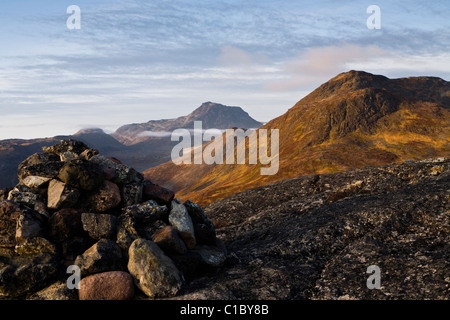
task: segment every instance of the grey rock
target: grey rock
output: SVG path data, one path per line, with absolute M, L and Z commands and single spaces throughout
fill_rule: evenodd
M 183 204 L 176 202 L 174 199 L 171 203 L 171 210 L 169 216 L 169 221 L 172 226 L 177 229 L 181 237 L 186 244 L 187 248 L 192 249 L 196 246 L 195 232 L 191 217 L 190 217 L 186 208 Z
M 175 296 L 181 288 L 184 280 L 182 275 L 174 263 L 154 242 L 143 239 L 136 239 L 129 248 L 129 255 L 128 270 L 134 279 L 136 286 L 150 298 L 163 298 Z
M 108 239 L 101 239 L 91 247 L 82 254 L 77 257 L 74 263 L 76 265 L 80 268 L 81 274 L 83 276 L 96 273 L 108 271 L 119 271 L 124 269 L 124 262 L 122 258 L 122 253 L 120 249 L 117 244 L 113 241 Z
M 38 201 L 42 201 L 42 197 L 40 193 L 36 190 L 34 190 L 24 185 L 18 185 L 16 186 L 9 192 L 7 200 L 12 201 L 17 203 L 21 203 L 27 205 L 32 208 L 35 206 Z
M 216 247 L 201 245 L 203 246 L 197 246 L 193 251 L 199 254 L 203 263 L 208 266 L 210 267 L 217 268 L 222 267 L 226 260 L 226 256 L 223 251 Z
M 69 208 L 74 206 L 77 202 L 80 196 L 80 192 L 75 188 L 58 180 L 51 180 L 49 184 L 48 191 L 48 197 L 47 204 L 48 208 L 53 209 Z
M 38 213 L 33 210 L 29 210 L 25 209 L 19 215 L 17 220 L 16 233 L 15 238 L 16 236 L 16 241 L 22 239 L 38 237 L 44 237 L 44 226 L 45 222 L 43 217 Z
M 150 200 L 139 204 L 126 207 L 123 209 L 123 213 L 131 217 L 140 223 L 147 224 L 153 223 L 154 221 L 159 220 L 166 218 L 168 213 L 168 209 L 165 205 L 161 206 L 154 201 Z

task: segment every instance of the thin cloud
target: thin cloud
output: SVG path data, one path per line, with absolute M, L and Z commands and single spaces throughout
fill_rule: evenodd
M 353 44 L 338 46 L 315 47 L 308 49 L 298 56 L 283 63 L 281 69 L 285 75 L 285 79 L 272 82 L 266 85 L 267 90 L 280 91 L 288 91 L 298 89 L 304 89 L 305 86 L 314 87 L 341 72 L 348 71 L 353 63 L 367 63 L 382 57 L 390 56 L 390 53 L 375 46 L 370 46 L 364 47 Z

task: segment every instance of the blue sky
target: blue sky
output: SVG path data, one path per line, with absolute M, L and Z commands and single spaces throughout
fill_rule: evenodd
M 204 102 L 211 101 L 243 108 L 258 121 L 267 121 L 282 114 L 313 89 L 339 73 L 354 69 L 385 75 L 392 78 L 410 76 L 436 76 L 450 81 L 450 4 L 449 0 L 409 1 L 290 1 L 184 0 L 156 1 L 130 0 L 126 1 L 80 0 L 1 0 L 0 5 L 0 139 L 42 137 L 74 133 L 82 128 L 99 127 L 110 133 L 125 124 L 186 115 Z M 371 30 L 366 27 L 367 7 L 374 4 L 381 8 L 381 30 Z M 70 30 L 66 27 L 67 9 L 72 4 L 81 8 L 81 30 Z

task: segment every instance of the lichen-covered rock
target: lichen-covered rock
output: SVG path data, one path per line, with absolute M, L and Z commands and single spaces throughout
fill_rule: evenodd
M 181 237 L 186 244 L 187 248 L 192 249 L 196 246 L 195 232 L 191 217 L 190 217 L 186 208 L 184 205 L 174 200 L 171 203 L 171 210 L 169 216 L 169 221 L 172 226 L 177 229 Z
M 121 193 L 123 204 L 124 207 L 133 206 L 131 205 L 136 205 L 142 202 L 143 186 L 144 185 L 140 182 L 134 182 L 136 183 L 132 183 L 126 184 L 121 186 Z
M 96 164 L 92 162 L 82 159 L 77 159 L 65 163 L 59 171 L 58 178 L 65 183 L 79 189 L 88 191 L 92 191 L 97 189 L 101 187 L 104 181 L 104 177 L 103 172 L 100 167 Z
M 113 238 L 116 233 L 116 222 L 117 218 L 115 216 L 107 214 L 87 213 L 82 213 L 81 218 L 84 230 L 88 232 L 90 236 L 94 239 L 99 240 L 103 238 Z
M 168 207 L 159 205 L 154 201 L 150 200 L 145 202 L 135 205 L 123 208 L 123 214 L 127 215 L 131 217 L 137 221 L 141 223 L 149 224 L 157 220 L 165 219 L 168 213 Z
M 51 285 L 35 293 L 28 298 L 28 300 L 50 300 L 54 301 L 73 300 L 77 300 L 78 298 L 77 290 L 72 290 L 68 288 L 66 281 L 57 281 Z
M 163 298 L 175 296 L 180 289 L 183 283 L 183 277 L 172 260 L 152 241 L 143 239 L 136 239 L 131 245 L 129 249 L 129 255 L 128 270 L 133 277 L 136 286 L 150 298 Z
M 128 249 L 133 241 L 141 237 L 139 233 L 137 225 L 133 218 L 127 215 L 123 214 L 118 217 L 117 222 L 117 229 L 116 242 L 123 251 L 128 255 Z
M 42 186 L 49 181 L 57 176 L 62 165 L 57 156 L 52 154 L 44 153 L 37 153 L 32 155 L 25 160 L 19 165 L 18 170 L 18 178 L 20 183 L 32 189 L 38 188 Z
M 26 205 L 32 208 L 36 205 L 37 202 L 42 201 L 42 196 L 39 192 L 38 190 L 32 189 L 24 185 L 17 185 L 9 192 L 7 200 L 9 200 L 17 203 L 21 203 Z
M 105 180 L 102 185 L 99 189 L 89 194 L 84 201 L 83 207 L 92 211 L 101 213 L 115 208 L 121 203 L 121 196 L 119 188 L 117 185 L 109 181 Z
M 47 286 L 55 280 L 58 272 L 58 265 L 54 256 L 47 253 L 40 253 L 38 254 L 7 258 L 0 256 L 0 297 L 17 298 L 25 296 L 33 292 L 35 292 Z
M 74 263 L 76 265 L 80 268 L 81 274 L 83 276 L 96 273 L 108 271 L 119 270 L 124 269 L 124 262 L 122 258 L 122 253 L 118 245 L 113 241 L 109 239 L 101 239 L 81 255 L 77 257 Z
M 16 234 L 16 230 L 17 220 L 22 210 L 20 209 L 19 205 L 14 203 L 10 201 L 0 201 L 0 256 L 10 256 L 14 254 L 14 248 L 16 244 L 16 240 L 15 236 Z
M 107 272 L 95 274 L 82 279 L 80 282 L 79 296 L 79 300 L 129 300 L 133 298 L 134 294 L 134 286 L 133 279 L 129 273 L 121 271 L 110 271 L 112 272 Z
M 450 223 L 450 197 L 448 193 L 450 182 L 450 160 L 442 159 L 366 168 L 331 174 L 300 177 L 249 190 L 215 202 L 204 209 L 212 221 L 221 221 L 222 227 L 217 229 L 218 238 L 223 239 L 234 258 L 229 254 L 220 272 L 211 277 L 204 277 L 194 280 L 181 298 L 226 299 L 284 299 L 329 299 L 400 300 L 449 299 Z M 381 272 L 381 289 L 371 289 L 366 286 L 369 275 L 366 271 L 370 265 L 377 265 Z M 437 166 L 445 167 L 438 175 L 432 168 Z
M 79 155 L 80 154 L 87 149 L 90 149 L 87 145 L 82 142 L 75 140 L 70 139 L 68 140 L 61 140 L 61 142 L 55 145 L 47 147 L 42 147 L 43 151 L 50 154 L 54 154 L 58 156 L 67 152 L 71 152 L 75 153 Z

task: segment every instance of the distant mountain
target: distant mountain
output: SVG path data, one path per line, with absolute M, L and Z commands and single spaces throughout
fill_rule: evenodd
M 16 169 L 20 163 L 32 154 L 41 151 L 42 146 L 48 146 L 57 143 L 62 139 L 74 139 L 84 142 L 89 146 L 99 150 L 103 155 L 120 159 L 123 163 L 140 171 L 159 165 L 171 159 L 171 150 L 177 142 L 171 142 L 170 135 L 173 130 L 179 128 L 193 128 L 194 121 L 202 121 L 203 130 L 213 128 L 222 129 L 239 126 L 249 128 L 257 128 L 263 124 L 253 119 L 241 107 L 230 107 L 215 103 L 208 102 L 203 104 L 187 116 L 166 120 L 153 120 L 143 124 L 132 124 L 121 127 L 112 135 L 105 133 L 102 129 L 96 128 L 83 129 L 73 135 L 31 140 L 11 139 L 0 141 L 0 188 L 11 187 L 18 183 Z
M 226 129 L 231 127 L 250 128 L 258 128 L 263 124 L 250 117 L 248 113 L 244 111 L 241 107 L 230 106 L 226 106 L 218 103 L 206 102 L 188 115 L 172 119 L 152 120 L 145 123 L 135 124 L 131 124 L 120 127 L 112 136 L 119 141 L 126 145 L 131 145 L 151 139 L 157 139 L 169 135 L 174 129 L 183 128 L 193 129 L 194 121 L 202 121 L 202 128 L 207 129 L 213 128 L 220 129 Z
M 433 77 L 414 77 L 393 79 L 360 71 L 351 71 L 340 74 L 322 85 L 297 103 L 283 115 L 265 124 L 261 129 L 279 129 L 279 169 L 277 174 L 264 176 L 260 175 L 261 164 L 249 165 L 233 165 L 223 164 L 206 166 L 190 165 L 175 166 L 172 162 L 146 171 L 145 175 L 159 183 L 179 188 L 177 196 L 205 204 L 254 187 L 261 186 L 277 181 L 305 175 L 336 172 L 357 168 L 450 155 L 450 83 L 442 79 Z

